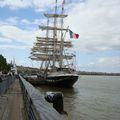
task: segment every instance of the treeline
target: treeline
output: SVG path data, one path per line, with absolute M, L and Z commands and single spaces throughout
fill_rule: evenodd
M 12 65 L 8 64 L 6 58 L 4 56 L 0 55 L 0 72 L 5 73 L 6 73 L 10 70 L 11 66 Z
M 78 71 L 78 74 L 81 75 L 109 75 L 116 76 L 120 76 L 120 73 L 112 73 L 100 72 L 92 72 L 82 71 Z

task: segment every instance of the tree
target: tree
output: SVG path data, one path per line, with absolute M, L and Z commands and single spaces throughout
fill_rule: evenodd
M 4 58 L 1 54 L 0 57 L 0 71 L 4 72 L 8 72 L 9 71 L 11 67 L 10 64 L 7 63 L 6 58 Z

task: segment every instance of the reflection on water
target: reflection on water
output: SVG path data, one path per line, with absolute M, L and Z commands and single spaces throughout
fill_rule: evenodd
M 45 92 L 50 91 L 59 91 L 63 92 L 64 96 L 64 105 L 65 109 L 68 113 L 69 117 L 70 120 L 120 120 L 120 77 L 118 76 L 81 76 L 74 86 L 73 88 L 60 88 L 47 86 L 43 86 L 37 87 L 44 96 L 44 94 Z

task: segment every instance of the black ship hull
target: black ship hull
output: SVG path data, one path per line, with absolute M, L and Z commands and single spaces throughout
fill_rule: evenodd
M 72 76 L 68 75 L 70 76 L 64 75 L 59 76 L 61 75 L 57 76 L 48 76 L 45 81 L 46 81 L 47 86 L 48 85 L 60 87 L 73 87 L 74 83 L 78 80 L 78 75 L 70 75 Z

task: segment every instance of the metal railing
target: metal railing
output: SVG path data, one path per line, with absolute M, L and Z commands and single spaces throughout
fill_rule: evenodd
M 20 84 L 22 89 L 24 102 L 24 105 L 26 112 L 27 117 L 26 115 L 27 120 L 64 120 L 63 116 L 60 115 L 51 105 L 46 102 L 44 98 L 40 95 L 40 92 L 36 89 L 29 83 L 23 78 L 20 76 L 19 75 L 20 80 Z
M 4 94 L 8 89 L 11 84 L 12 84 L 15 79 L 15 77 L 13 76 L 0 76 L 0 96 Z

